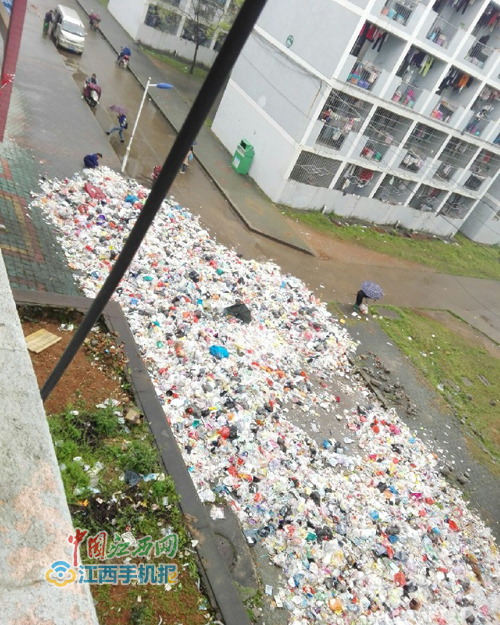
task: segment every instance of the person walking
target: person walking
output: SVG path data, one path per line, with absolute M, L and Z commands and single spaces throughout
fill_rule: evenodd
M 53 21 L 53 10 L 49 10 L 45 15 L 44 19 L 43 28 L 43 36 L 47 36 L 49 32 L 49 29 Z
M 100 153 L 93 153 L 95 154 L 90 154 L 85 156 L 83 160 L 84 162 L 85 168 L 88 168 L 93 169 L 99 167 L 99 158 L 103 158 L 102 154 Z
M 191 147 L 182 164 L 180 172 L 183 175 L 186 171 L 190 161 L 192 161 L 194 157 L 194 146 L 191 146 Z
M 121 143 L 123 143 L 124 142 L 123 131 L 127 129 L 128 128 L 128 124 L 126 116 L 124 114 L 120 114 L 119 116 L 118 114 L 118 126 L 113 127 L 110 131 L 106 132 L 108 136 L 112 134 L 117 131 L 119 134 Z

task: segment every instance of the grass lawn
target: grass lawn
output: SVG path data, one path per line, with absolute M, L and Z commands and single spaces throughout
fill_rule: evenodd
M 490 246 L 480 246 L 457 234 L 451 243 L 446 243 L 436 239 L 419 240 L 379 232 L 369 227 L 359 225 L 337 226 L 328 216 L 316 211 L 299 211 L 281 207 L 282 212 L 287 216 L 296 220 L 308 227 L 329 236 L 356 244 L 400 259 L 416 262 L 430 267 L 442 273 L 500 280 L 500 273 L 499 252 L 498 248 Z
M 466 416 L 468 424 L 494 458 L 500 460 L 500 368 L 499 360 L 471 341 L 450 330 L 440 323 L 414 310 L 396 308 L 387 306 L 397 311 L 400 319 L 378 319 L 382 326 L 391 338 L 424 375 L 431 385 L 439 390 L 453 409 L 457 411 L 460 418 Z M 491 385 L 487 386 L 479 379 L 478 375 L 484 376 Z M 467 378 L 473 385 L 465 386 L 463 378 Z M 372 306 L 370 312 L 376 312 L 376 307 Z M 496 405 L 491 405 L 490 401 L 497 401 Z M 474 447 L 472 452 L 478 456 Z
M 166 54 L 163 54 L 157 51 L 141 46 L 140 45 L 141 50 L 148 55 L 156 58 L 169 65 L 173 68 L 181 73 L 188 75 L 191 62 L 185 61 Z M 195 66 L 193 75 L 197 78 L 204 80 L 209 72 L 202 68 Z

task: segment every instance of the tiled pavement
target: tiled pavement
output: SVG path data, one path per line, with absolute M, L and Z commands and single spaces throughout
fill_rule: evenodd
M 59 177 L 69 176 L 82 168 L 82 156 L 87 153 L 98 151 L 103 153 L 106 164 L 114 168 L 120 166 L 117 158 L 89 109 L 81 99 L 72 77 L 52 42 L 41 37 L 41 20 L 50 0 L 44 0 L 36 6 L 29 3 L 19 61 L 9 113 L 6 138 L 0 146 L 0 226 L 0 246 L 12 288 L 33 289 L 76 296 L 78 291 L 52 228 L 44 220 L 40 210 L 28 208 L 32 192 L 37 192 L 40 176 Z

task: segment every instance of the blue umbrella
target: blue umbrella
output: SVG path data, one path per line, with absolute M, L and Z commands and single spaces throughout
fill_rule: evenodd
M 365 294 L 367 298 L 374 300 L 380 300 L 383 296 L 383 291 L 379 285 L 371 281 L 366 281 L 361 284 L 361 289 Z

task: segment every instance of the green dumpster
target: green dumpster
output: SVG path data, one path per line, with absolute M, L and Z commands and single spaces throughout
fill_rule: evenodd
M 254 147 L 246 140 L 244 139 L 240 141 L 235 152 L 231 166 L 237 173 L 242 174 L 248 174 L 251 164 L 255 154 Z

